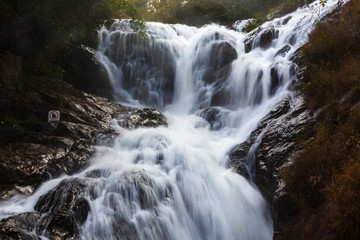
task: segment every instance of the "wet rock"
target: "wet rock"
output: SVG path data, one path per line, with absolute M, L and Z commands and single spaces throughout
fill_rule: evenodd
M 251 51 L 252 49 L 252 47 L 254 40 L 257 36 L 262 30 L 262 28 L 260 27 L 258 28 L 254 31 L 252 31 L 244 41 L 245 53 L 247 53 Z
M 227 96 L 228 92 L 225 82 L 230 73 L 231 67 L 231 63 L 238 57 L 235 45 L 231 39 L 228 39 L 224 36 L 218 33 L 208 42 L 202 43 L 207 50 L 202 54 L 198 54 L 193 66 L 198 82 L 196 83 L 197 91 L 197 98 L 199 103 L 207 102 L 210 94 L 211 97 L 211 106 L 222 106 L 227 104 L 228 100 Z M 208 107 L 208 104 L 204 104 L 204 107 Z
M 281 191 L 282 185 L 280 174 L 281 169 L 286 165 L 291 163 L 293 156 L 300 150 L 300 146 L 296 143 L 296 137 L 312 128 L 315 121 L 310 111 L 306 109 L 303 97 L 298 94 L 292 99 L 285 99 L 272 111 L 263 119 L 257 129 L 251 135 L 249 140 L 235 147 L 230 153 L 230 165 L 240 174 L 247 176 L 244 170 L 249 157 L 249 151 L 261 134 L 261 142 L 255 152 L 255 174 L 254 181 L 257 185 L 264 196 L 272 206 L 274 221 L 274 225 L 277 226 L 278 216 L 280 213 L 278 207 L 282 206 L 277 202 L 283 195 Z
M 297 77 L 301 82 L 304 78 L 304 76 L 306 68 L 304 60 L 304 54 L 303 54 L 301 49 L 299 47 L 299 49 L 295 51 L 295 53 L 291 56 L 290 60 L 296 64 L 297 66 L 298 71 L 297 72 Z
M 259 28 L 255 31 L 253 32 L 244 40 L 245 50 L 246 53 L 250 52 L 253 48 L 260 47 L 265 49 L 269 47 L 274 39 L 277 39 L 279 36 L 279 30 L 277 30 L 273 27 L 270 27 L 265 29 Z
M 276 66 L 273 66 L 270 71 L 271 82 L 270 85 L 270 95 L 273 95 L 276 91 L 282 82 L 283 81 L 283 77 L 280 75 L 278 70 Z
M 287 18 L 283 19 L 281 24 L 284 25 L 286 25 L 292 18 L 292 16 L 288 16 Z
M 223 126 L 222 121 L 223 119 L 221 118 L 226 118 L 227 116 L 227 114 L 223 112 L 223 109 L 215 107 L 211 107 L 199 111 L 197 114 L 201 117 L 205 119 L 210 125 L 210 128 L 213 130 L 218 130 L 222 128 Z
M 13 240 L 40 240 L 40 237 L 33 231 L 34 227 L 38 220 L 41 214 L 37 213 L 24 213 L 19 215 L 7 218 L 1 221 L 0 222 L 0 239 Z
M 120 115 L 117 122 L 118 122 L 119 126 L 129 129 L 134 129 L 140 127 L 152 127 L 167 126 L 167 124 L 165 116 L 158 111 L 154 109 L 150 108 L 145 108 L 136 111 L 132 111 L 128 113 Z
M 246 141 L 236 146 L 231 152 L 230 159 L 231 159 L 230 166 L 238 173 L 247 179 L 250 179 L 249 173 L 246 165 L 247 165 L 246 161 L 247 161 L 248 152 L 249 152 L 251 146 L 249 141 Z
M 88 160 L 95 150 L 94 145 L 99 141 L 110 141 L 117 135 L 110 128 L 110 120 L 122 114 L 127 120 L 126 124 L 132 128 L 141 127 L 154 127 L 166 124 L 166 119 L 161 113 L 153 109 L 146 109 L 142 110 L 125 108 L 106 99 L 75 90 L 70 86 L 66 85 L 66 92 L 55 92 L 44 88 L 28 92 L 24 92 L 23 96 L 26 100 L 26 109 L 30 109 L 40 120 L 29 122 L 25 116 L 23 121 L 11 121 L 0 118 L 0 187 L 3 191 L 0 195 L 0 199 L 6 199 L 17 193 L 31 194 L 36 187 L 42 182 L 61 173 L 72 174 L 83 168 L 88 164 Z M 51 109 L 59 109 L 61 113 L 60 122 L 47 123 L 47 113 Z M 0 110 L 8 110 L 3 106 L 9 98 L 5 95 L 9 92 L 4 87 L 1 91 L 1 99 Z M 59 99 L 62 99 L 61 107 L 58 108 Z
M 274 28 L 269 28 L 262 32 L 258 41 L 258 46 L 260 46 L 262 48 L 268 48 L 271 44 L 272 40 L 273 40 L 279 37 L 279 30 L 277 30 Z
M 285 56 L 289 51 L 291 48 L 289 45 L 286 45 L 280 49 L 275 55 L 275 57 L 280 56 L 285 57 Z
M 80 227 L 85 221 L 90 210 L 90 206 L 84 195 L 86 193 L 85 189 L 86 185 L 85 181 L 80 179 L 68 179 L 61 182 L 57 187 L 41 197 L 35 206 L 35 210 L 42 214 L 38 223 L 37 224 L 37 232 L 42 233 L 47 232 L 43 234 L 51 239 L 78 239 L 79 235 Z
M 112 98 L 113 89 L 106 70 L 101 63 L 97 59 L 95 55 L 96 51 L 88 47 L 83 46 L 75 48 L 66 59 L 64 78 L 64 80 L 72 84 L 76 89 L 81 90 L 101 96 L 109 98 Z
M 214 67 L 216 71 L 225 67 L 232 63 L 238 56 L 235 47 L 230 42 L 226 41 L 219 41 L 221 42 L 217 42 L 213 43 L 210 55 L 210 60 L 212 67 Z
M 72 174 L 85 166 L 88 159 L 93 153 L 97 135 L 108 130 L 111 119 L 126 110 L 121 106 L 111 102 L 104 98 L 97 97 L 81 92 L 79 92 L 69 89 L 69 95 L 63 95 L 65 102 L 64 106 L 60 109 L 61 113 L 61 122 L 47 123 L 47 111 L 54 108 L 50 103 L 55 101 L 60 97 L 55 94 L 43 90 L 33 93 L 36 95 L 28 100 L 36 107 L 33 111 L 38 111 L 43 118 L 42 122 L 13 122 L 9 125 L 1 126 L 0 130 L 2 133 L 11 132 L 11 135 L 3 135 L 4 139 L 0 139 L 2 143 L 0 147 L 0 182 L 4 185 L 8 186 L 8 192 L 2 196 L 7 198 L 13 193 L 19 191 L 17 189 L 30 187 L 31 188 L 37 187 L 40 183 L 52 176 L 56 176 L 62 173 Z
M 161 107 L 172 101 L 174 90 L 174 83 L 176 67 L 175 60 L 171 46 L 165 42 L 156 40 L 150 36 L 146 39 L 141 38 L 136 32 L 119 32 L 111 34 L 109 43 L 112 47 L 103 53 L 121 70 L 122 74 L 121 78 L 122 84 L 122 88 L 132 95 L 133 98 L 138 100 L 142 103 L 146 103 L 147 105 Z M 122 96 L 118 95 L 118 98 L 122 99 Z
M 268 126 L 275 120 L 288 113 L 290 109 L 290 105 L 289 98 L 285 98 L 270 111 L 268 115 L 263 118 L 256 130 L 252 132 L 250 138 L 246 141 L 234 147 L 231 151 L 230 156 L 229 154 L 230 160 L 230 166 L 234 168 L 236 172 L 250 180 L 246 164 L 249 156 L 248 156 L 250 148 L 254 144 L 256 140 L 260 135 L 266 128 Z

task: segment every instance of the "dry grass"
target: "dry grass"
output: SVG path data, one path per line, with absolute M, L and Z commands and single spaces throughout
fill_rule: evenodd
M 304 46 L 305 59 L 308 67 L 301 89 L 305 96 L 309 107 L 314 110 L 321 109 L 318 119 L 318 125 L 314 133 L 305 135 L 298 139 L 304 149 L 295 159 L 293 165 L 284 169 L 283 174 L 286 185 L 286 190 L 303 219 L 312 216 L 319 216 L 326 227 L 326 234 L 331 234 L 336 239 L 360 239 L 360 43 L 360 0 L 353 0 L 344 7 L 341 14 L 334 17 L 330 22 L 320 23 L 310 37 L 309 43 Z M 304 228 L 308 225 L 305 221 Z

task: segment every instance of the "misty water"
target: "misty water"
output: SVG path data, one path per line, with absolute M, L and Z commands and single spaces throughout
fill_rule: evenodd
M 239 21 L 233 26 L 237 31 L 216 25 L 207 25 L 201 28 L 150 22 L 146 24 L 147 36 L 138 37 L 130 20 L 116 21 L 109 27 L 99 29 L 99 42 L 97 58 L 106 69 L 114 89 L 114 97 L 122 104 L 140 107 L 153 107 L 158 109 L 167 117 L 168 127 L 144 128 L 129 130 L 119 126 L 120 117 L 111 121 L 111 126 L 118 135 L 111 145 L 99 145 L 89 167 L 75 176 L 66 176 L 46 182 L 30 198 L 19 195 L 0 203 L 0 213 L 2 217 L 33 210 L 38 199 L 64 179 L 78 178 L 85 179 L 87 187 L 82 195 L 89 201 L 91 210 L 80 232 L 80 239 L 202 239 L 206 240 L 219 239 L 265 240 L 273 237 L 273 227 L 269 208 L 255 185 L 233 171 L 228 164 L 228 154 L 234 146 L 247 140 L 263 118 L 283 98 L 292 96 L 296 80 L 297 66 L 290 60 L 294 53 L 306 40 L 316 21 L 333 7 L 338 1 L 331 0 L 319 15 L 309 8 L 302 8 L 291 14 L 265 23 L 260 28 L 248 33 L 241 32 L 243 22 Z M 267 32 L 272 36 L 268 42 L 260 37 Z M 248 42 L 254 36 L 250 42 L 251 50 L 246 48 L 243 42 Z M 96 172 L 97 178 L 91 177 Z

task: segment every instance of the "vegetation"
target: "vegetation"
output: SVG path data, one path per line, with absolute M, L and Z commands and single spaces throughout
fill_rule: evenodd
M 140 16 L 132 3 L 126 0 L 80 0 L 76 1 L 68 0 L 2 0 L 0 3 L 0 51 L 9 51 L 16 55 L 21 56 L 25 62 L 26 71 L 38 69 L 37 64 L 43 64 L 44 61 L 61 66 L 62 57 L 73 47 L 80 44 L 94 45 L 94 30 L 107 19 L 115 17 L 130 17 L 139 18 Z
M 110 18 L 133 17 L 141 28 L 141 16 L 133 3 L 127 0 L 5 0 L 0 0 L 0 75 L 17 76 L 8 81 L 0 78 L 0 112 L 2 112 L 0 122 L 8 122 L 10 127 L 16 121 L 25 120 L 33 121 L 46 119 L 41 112 L 49 108 L 39 110 L 41 102 L 36 96 L 40 94 L 36 91 L 45 90 L 56 95 L 64 93 L 63 75 L 66 56 L 75 48 L 82 44 L 96 47 L 96 29 L 106 20 Z M 61 108 L 64 101 L 59 97 L 59 101 L 52 103 L 52 107 Z
M 353 0 L 344 6 L 342 13 L 335 11 L 331 21 L 318 23 L 317 29 L 310 35 L 309 41 L 302 49 L 305 56 L 305 63 L 308 67 L 305 76 L 305 81 L 301 87 L 308 103 L 309 108 L 319 112 L 317 127 L 298 139 L 304 149 L 295 159 L 293 165 L 284 169 L 283 174 L 286 184 L 285 190 L 290 196 L 300 215 L 304 218 L 305 225 L 310 224 L 311 219 L 318 218 L 323 226 L 318 226 L 317 230 L 322 229 L 323 233 L 333 237 L 329 239 L 360 239 L 360 105 L 360 44 L 360 4 L 360 0 Z
M 148 1 L 142 0 L 136 0 L 134 5 L 143 10 L 145 20 L 150 21 L 159 21 L 169 23 L 181 23 L 199 26 L 213 22 L 226 25 L 232 25 L 237 20 L 252 18 L 257 18 L 259 23 L 263 22 L 266 16 L 269 12 L 281 10 L 289 5 L 293 7 L 285 10 L 289 12 L 299 6 L 306 4 L 307 0 L 296 1 L 298 0 L 190 0 L 186 1 L 170 0 L 152 0 Z

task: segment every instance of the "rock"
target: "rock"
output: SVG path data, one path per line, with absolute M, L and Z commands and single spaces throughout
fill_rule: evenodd
M 60 97 L 44 90 L 39 90 L 36 94 L 37 96 L 28 100 L 31 102 L 37 102 L 34 105 L 39 108 L 39 112 L 43 115 L 43 122 L 17 122 L 16 129 L 12 126 L 1 126 L 0 131 L 10 131 L 14 135 L 18 135 L 18 137 L 10 136 L 4 139 L 0 147 L 0 182 L 16 188 L 23 187 L 36 187 L 51 176 L 56 176 L 64 172 L 68 174 L 72 174 L 85 166 L 89 157 L 90 157 L 94 150 L 93 146 L 96 141 L 96 136 L 100 133 L 109 129 L 110 120 L 125 110 L 122 106 L 111 102 L 106 99 L 94 96 L 81 92 L 74 92 L 69 95 L 65 95 L 66 101 L 65 105 L 60 109 L 61 113 L 61 121 L 57 123 L 48 123 L 46 115 L 48 110 L 53 109 L 53 106 L 47 106 L 51 101 L 55 101 Z M 9 197 L 9 193 L 2 196 Z M 33 110 L 38 111 L 35 107 Z
M 234 168 L 236 172 L 250 180 L 250 177 L 246 165 L 249 156 L 248 156 L 250 148 L 254 144 L 256 140 L 266 128 L 268 126 L 276 119 L 288 113 L 290 109 L 290 103 L 288 98 L 284 98 L 280 103 L 276 105 L 272 111 L 270 111 L 268 115 L 263 118 L 256 130 L 252 132 L 250 138 L 246 141 L 234 147 L 231 151 L 230 156 L 229 154 L 230 160 L 230 166 Z
M 286 25 L 292 18 L 292 16 L 290 16 L 286 17 L 286 18 L 282 20 L 281 24 L 284 25 Z
M 231 160 L 230 165 L 235 171 L 247 179 L 250 179 L 249 172 L 248 172 L 246 160 L 247 160 L 248 153 L 251 147 L 249 141 L 245 142 L 244 142 L 238 145 L 231 151 L 230 160 Z
M 263 28 L 259 27 L 254 31 L 253 31 L 250 33 L 249 34 L 244 41 L 245 53 L 247 53 L 251 51 L 252 49 L 253 42 L 254 40 L 257 36 L 262 30 L 262 29 Z
M 170 45 L 162 41 L 157 41 L 151 36 L 146 39 L 141 38 L 137 33 L 133 32 L 113 32 L 109 38 L 111 49 L 105 50 L 104 54 L 118 67 L 121 72 L 119 79 L 123 87 L 134 99 L 138 100 L 142 103 L 152 106 L 161 108 L 172 101 L 174 90 L 174 83 L 176 67 L 175 63 L 175 59 L 172 54 L 173 50 Z M 121 100 L 123 96 L 117 95 Z
M 33 111 L 39 115 L 41 120 L 33 121 L 11 121 L 4 119 L 0 119 L 0 174 L 0 189 L 4 190 L 0 196 L 2 200 L 8 198 L 17 192 L 29 194 L 41 183 L 51 177 L 55 177 L 63 173 L 70 175 L 75 173 L 87 166 L 89 157 L 94 153 L 97 138 L 101 133 L 104 141 L 115 134 L 110 128 L 110 121 L 121 114 L 127 119 L 127 125 L 132 128 L 141 127 L 154 127 L 162 125 L 167 125 L 165 117 L 159 112 L 153 109 L 146 109 L 142 110 L 125 108 L 106 99 L 75 90 L 69 87 L 65 93 L 56 93 L 41 89 L 28 93 L 24 93 L 27 104 L 31 105 Z M 56 109 L 58 99 L 64 99 L 61 108 L 61 122 L 47 123 L 47 112 L 51 109 Z
M 245 49 L 245 53 L 249 52 L 254 48 L 258 47 L 265 48 L 265 49 L 269 47 L 274 39 L 277 39 L 279 36 L 279 30 L 277 30 L 273 27 L 268 27 L 270 28 L 262 29 L 264 28 L 259 28 L 255 31 L 250 34 L 244 41 Z
M 111 99 L 113 92 L 113 88 L 111 83 L 107 72 L 104 66 L 97 60 L 96 56 L 96 51 L 88 47 L 82 46 L 81 47 L 75 48 L 66 59 L 64 78 L 64 80 L 68 82 L 73 85 L 76 89 L 81 90 L 101 96 L 106 97 Z
M 297 73 L 297 77 L 301 82 L 304 78 L 304 76 L 306 68 L 305 63 L 303 58 L 304 56 L 300 47 L 299 49 L 295 51 L 293 55 L 291 56 L 290 60 L 295 63 L 298 67 L 296 68 L 298 69 Z
M 0 221 L 0 239 L 13 240 L 40 240 L 40 237 L 34 231 L 33 233 L 34 227 L 40 216 L 40 214 L 38 213 L 24 213 L 19 215 L 7 218 Z
M 80 226 L 84 223 L 90 210 L 89 202 L 83 197 L 86 193 L 86 181 L 74 177 L 74 179 L 67 179 L 61 182 L 56 188 L 41 196 L 34 208 L 37 212 L 24 213 L 4 219 L 0 223 L 0 239 L 40 239 L 40 235 L 48 237 L 49 239 L 62 240 L 64 239 L 69 240 L 78 239 L 79 237 Z
M 255 144 L 259 144 L 254 152 L 255 160 L 255 173 L 254 182 L 256 183 L 263 195 L 268 201 L 272 207 L 275 228 L 277 226 L 278 216 L 283 214 L 278 207 L 283 207 L 279 201 L 283 201 L 282 184 L 280 172 L 283 167 L 292 162 L 292 157 L 301 149 L 296 141 L 296 137 L 312 128 L 315 120 L 310 111 L 305 108 L 305 103 L 303 97 L 299 93 L 291 99 L 285 99 L 279 104 L 262 120 L 258 127 L 251 135 L 249 140 L 235 147 L 229 154 L 230 162 L 230 166 L 234 168 L 241 175 L 248 177 L 247 172 L 247 162 L 250 156 L 250 150 Z M 259 141 L 260 136 L 260 145 Z
M 68 179 L 61 182 L 57 187 L 41 197 L 34 208 L 43 215 L 37 223 L 37 232 L 42 233 L 50 239 L 78 239 L 80 230 L 79 228 L 85 221 L 90 210 L 90 206 L 87 200 L 83 197 L 86 193 L 86 184 L 84 180 L 76 179 Z M 46 233 L 44 234 L 44 229 Z
M 290 51 L 291 47 L 290 46 L 286 44 L 286 45 L 279 50 L 275 55 L 275 57 L 280 56 L 285 57 L 286 53 Z
M 283 79 L 284 78 L 280 75 L 276 66 L 272 66 L 270 72 L 271 82 L 270 91 L 270 95 L 273 95 L 276 91 L 281 83 L 282 83 Z
M 223 36 L 219 34 L 215 34 L 214 39 L 209 42 L 210 43 L 205 42 L 206 46 L 205 47 L 210 49 L 204 53 L 206 54 L 198 54 L 193 67 L 195 72 L 199 71 L 202 75 L 197 77 L 202 81 L 198 85 L 202 86 L 197 92 L 198 102 L 206 102 L 210 94 L 211 96 L 211 106 L 222 106 L 228 104 L 228 99 L 223 96 L 227 96 L 227 90 L 225 81 L 228 77 L 230 73 L 231 68 L 231 64 L 238 56 L 232 40 L 227 39 Z M 208 90 L 211 88 L 213 90 Z
M 256 45 L 257 47 L 257 44 L 262 48 L 267 48 L 271 45 L 272 41 L 273 40 L 279 37 L 279 30 L 274 30 L 276 29 L 272 27 L 272 28 L 267 29 L 263 31 L 260 35 L 260 37 L 258 41 Z
M 118 121 L 119 126 L 129 129 L 134 129 L 140 127 L 152 127 L 167 126 L 167 124 L 165 116 L 158 111 L 154 109 L 149 108 L 146 108 L 125 114 L 119 115 L 117 123 Z
M 222 117 L 223 117 L 227 116 L 225 115 L 221 108 L 214 107 L 210 107 L 199 111 L 197 114 L 204 119 L 210 124 L 210 128 L 213 130 L 218 130 L 222 128 L 223 126 L 222 121 Z

